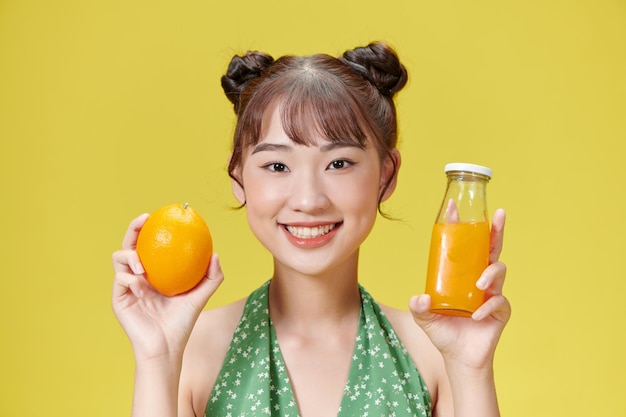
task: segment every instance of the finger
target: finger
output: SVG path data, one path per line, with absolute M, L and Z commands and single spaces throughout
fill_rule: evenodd
M 144 292 L 140 280 L 139 276 L 128 273 L 119 272 L 121 273 L 117 273 L 115 278 L 114 283 L 112 295 L 113 300 L 121 298 L 128 294 L 130 291 L 135 297 L 140 298 L 143 296 Z
M 488 299 L 472 314 L 472 319 L 479 321 L 484 319 L 490 316 L 504 324 L 508 322 L 511 314 L 511 308 L 510 303 L 507 298 L 501 295 L 497 295 Z
M 505 279 L 507 267 L 504 263 L 498 261 L 488 266 L 476 283 L 476 287 L 481 290 L 488 290 L 490 294 L 501 294 Z
M 435 315 L 430 311 L 431 303 L 431 299 L 430 295 L 426 294 L 416 296 L 412 297 L 409 301 L 409 308 L 413 316 L 415 322 L 421 327 L 425 329 L 433 320 Z
M 113 253 L 112 257 L 114 270 L 116 272 L 124 272 L 128 273 L 131 272 L 134 274 L 140 275 L 145 272 L 136 251 L 132 250 L 120 250 Z
M 144 213 L 131 221 L 124 237 L 122 245 L 122 249 L 135 249 L 138 235 L 142 227 L 145 223 L 150 214 Z
M 204 306 L 224 280 L 224 276 L 218 256 L 215 252 L 212 256 L 206 275 L 200 282 L 191 292 L 194 299 L 197 304 Z
M 491 232 L 490 239 L 490 251 L 489 262 L 492 263 L 497 262 L 501 253 L 503 246 L 504 231 L 506 216 L 506 212 L 502 209 L 498 209 L 494 214 L 492 222 Z
M 448 203 L 445 216 L 446 220 L 446 222 L 450 224 L 454 224 L 459 223 L 460 220 L 458 210 L 455 202 L 454 199 L 449 199 Z
M 409 307 L 411 311 L 415 315 L 420 315 L 425 314 L 430 312 L 431 299 L 429 294 L 423 294 L 416 296 L 412 297 L 409 302 Z

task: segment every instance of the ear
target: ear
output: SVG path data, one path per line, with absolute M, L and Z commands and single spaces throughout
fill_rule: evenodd
M 244 189 L 242 184 L 237 180 L 233 178 L 231 180 L 231 185 L 234 197 L 236 198 L 239 203 L 243 206 L 246 202 Z
M 238 167 L 233 170 L 231 177 L 231 185 L 232 191 L 234 196 L 237 200 L 242 206 L 246 204 L 245 192 L 243 186 L 243 182 L 241 172 L 241 167 Z M 232 158 L 232 152 L 229 157 L 229 165 Z
M 401 156 L 399 151 L 395 147 L 384 160 L 381 167 L 380 192 L 384 192 L 381 197 L 381 202 L 387 200 L 393 193 L 397 184 L 398 173 L 401 165 Z

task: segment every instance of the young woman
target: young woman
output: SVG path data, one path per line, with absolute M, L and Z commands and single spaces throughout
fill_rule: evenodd
M 396 145 L 397 127 L 393 97 L 407 82 L 407 73 L 394 51 L 383 43 L 375 43 L 349 51 L 337 58 L 321 54 L 307 57 L 286 56 L 277 60 L 255 51 L 233 58 L 221 83 L 238 116 L 229 168 L 234 195 L 246 210 L 251 230 L 274 257 L 274 276 L 245 299 L 217 309 L 203 311 L 205 304 L 223 280 L 218 257 L 214 255 L 206 277 L 193 291 L 174 297 L 162 297 L 146 283 L 134 244 L 147 214 L 132 220 L 120 250 L 112 255 L 116 272 L 113 293 L 113 309 L 132 344 L 136 362 L 133 416 L 140 416 L 380 416 L 499 416 L 493 371 L 493 358 L 496 345 L 510 314 L 510 305 L 502 293 L 506 267 L 498 261 L 503 239 L 504 211 L 498 210 L 493 216 L 490 264 L 476 284 L 487 292 L 486 302 L 469 318 L 449 317 L 430 313 L 427 294 L 410 298 L 408 312 L 377 304 L 357 280 L 359 248 L 372 229 L 381 203 L 393 194 L 401 161 Z

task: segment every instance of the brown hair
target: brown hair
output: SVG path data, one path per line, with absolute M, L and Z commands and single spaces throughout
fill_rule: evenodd
M 244 149 L 259 142 L 265 114 L 280 103 L 281 119 L 286 135 L 296 143 L 308 145 L 312 142 L 310 135 L 311 119 L 320 135 L 330 141 L 352 142 L 363 148 L 367 146 L 369 137 L 379 153 L 381 160 L 389 156 L 397 144 L 397 130 L 396 111 L 392 97 L 406 85 L 408 75 L 393 49 L 382 43 L 375 42 L 346 52 L 338 59 L 325 54 L 302 57 L 288 55 L 275 60 L 269 55 L 255 51 L 233 57 L 226 73 L 222 78 L 222 86 L 226 95 L 233 104 L 237 117 L 232 155 L 227 172 L 235 181 L 240 182 L 233 172 L 240 166 Z M 389 184 L 380 193 L 381 199 Z M 394 161 L 394 175 L 397 168 Z

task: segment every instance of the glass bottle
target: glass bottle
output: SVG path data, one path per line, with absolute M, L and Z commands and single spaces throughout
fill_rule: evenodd
M 492 170 L 483 166 L 464 163 L 453 163 L 445 165 L 445 172 L 447 176 L 447 186 L 432 233 L 425 292 L 431 296 L 431 311 L 442 314 L 469 317 L 484 301 L 484 291 L 477 288 L 476 283 L 489 263 L 490 231 L 486 200 L 486 187 L 492 176 Z

